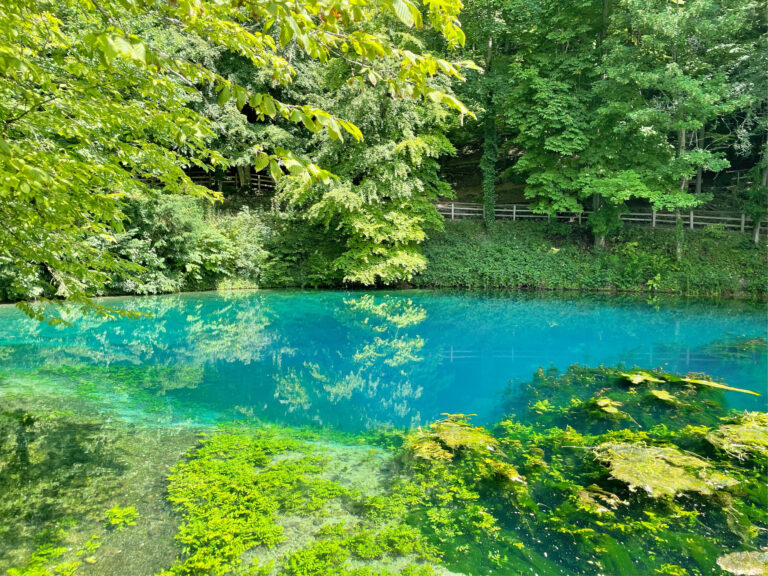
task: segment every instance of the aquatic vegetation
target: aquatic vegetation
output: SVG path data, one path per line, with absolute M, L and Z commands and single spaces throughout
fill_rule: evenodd
M 752 551 L 738 552 L 725 555 L 717 560 L 718 566 L 730 574 L 738 576 L 763 576 L 768 575 L 768 549 L 761 551 Z
M 707 345 L 704 349 L 708 355 L 725 357 L 731 359 L 753 359 L 759 355 L 764 355 L 768 354 L 768 340 L 764 337 L 740 337 L 736 338 L 726 338 L 716 340 Z
M 700 386 L 704 386 L 726 390 L 734 391 L 753 395 L 757 396 L 761 396 L 761 394 L 757 392 L 734 387 L 711 380 L 700 378 L 684 377 L 686 378 L 680 378 L 679 381 Z M 670 381 L 676 381 L 675 379 Z
M 675 405 L 679 405 L 680 401 L 672 394 L 665 390 L 660 390 L 652 389 L 648 391 L 648 394 L 658 401 L 664 402 Z
M 725 400 L 720 387 L 688 385 L 682 377 L 667 373 L 644 370 L 629 372 L 621 369 L 605 367 L 592 368 L 575 365 L 562 373 L 555 369 L 538 370 L 531 382 L 523 384 L 515 395 L 508 395 L 509 409 L 523 421 L 534 421 L 548 427 L 572 427 L 582 433 L 598 433 L 621 429 L 646 429 L 662 423 L 672 429 L 693 425 L 715 426 L 727 413 Z
M 659 378 L 658 378 L 647 372 L 641 371 L 636 371 L 632 372 L 619 372 L 619 374 L 628 380 L 632 384 L 640 384 L 648 382 L 651 383 L 662 383 L 665 381 Z
M 604 443 L 595 448 L 596 457 L 609 466 L 612 477 L 626 483 L 632 491 L 639 489 L 644 490 L 650 497 L 674 496 L 684 492 L 696 492 L 706 495 L 711 495 L 716 491 L 736 485 L 738 481 L 712 469 L 710 463 L 698 457 L 686 454 L 673 447 L 648 446 L 641 444 L 619 443 Z
M 194 440 L 194 433 L 181 430 L 166 430 L 162 434 L 128 425 L 110 415 L 100 413 L 89 400 L 48 397 L 41 394 L 33 397 L 3 396 L 0 415 L 0 574 L 12 569 L 19 574 L 62 574 L 73 567 L 72 562 L 81 562 L 76 574 L 106 574 L 113 561 L 119 566 L 123 561 L 117 548 L 135 541 L 148 532 L 158 536 L 160 523 L 165 521 L 163 500 L 159 491 L 166 466 L 176 461 L 180 454 L 177 447 Z M 134 526 L 126 523 L 135 515 L 131 507 L 121 508 L 114 518 L 127 529 L 107 530 L 107 511 L 124 502 L 136 502 L 135 511 L 143 519 Z M 144 554 L 137 566 L 147 567 L 169 553 L 160 542 L 142 549 Z M 100 555 L 103 542 L 111 550 L 109 560 Z M 97 571 L 89 571 L 95 556 L 99 556 Z M 54 557 L 50 551 L 63 549 L 62 555 Z
M 630 373 L 624 372 L 619 372 L 620 375 L 627 379 L 628 382 L 635 385 L 645 383 L 658 383 L 671 382 L 669 383 L 684 382 L 690 384 L 744 393 L 758 396 L 762 395 L 754 391 L 733 387 L 705 378 L 688 376 L 684 377 L 679 377 L 671 374 L 663 373 L 659 373 L 659 377 L 644 371 L 635 371 Z
M 658 381 L 629 382 L 626 369 L 573 367 L 564 373 L 541 370 L 516 398 L 520 414 L 510 414 L 493 427 L 476 426 L 468 414 L 451 414 L 412 430 L 377 429 L 361 434 L 268 426 L 255 420 L 226 425 L 196 437 L 189 431 L 165 482 L 150 493 L 161 508 L 166 497 L 176 514 L 165 535 L 169 542 L 160 561 L 130 572 L 165 576 L 446 576 L 453 574 L 592 576 L 597 573 L 627 576 L 724 576 L 762 552 L 768 532 L 768 487 L 764 484 L 768 457 L 768 416 L 760 411 L 735 414 L 725 409 L 722 390 L 672 381 L 671 374 L 640 370 Z M 26 506 L 48 515 L 43 524 L 13 517 L 2 542 L 3 551 L 15 550 L 12 576 L 48 576 L 109 574 L 120 568 L 103 562 L 119 546 L 144 545 L 155 514 L 125 478 L 134 473 L 147 439 L 136 440 L 137 429 L 89 411 L 87 402 L 77 411 L 24 411 L 21 402 L 0 416 L 0 510 L 23 515 Z M 154 482 L 162 482 L 167 470 L 152 454 Z M 156 442 L 168 442 L 170 431 L 157 429 Z M 21 477 L 36 478 L 36 483 L 18 482 Z M 177 558 L 172 559 L 174 529 Z M 53 501 L 60 509 L 45 508 Z
M 103 521 L 103 511 L 109 507 L 110 496 L 118 485 L 120 475 L 124 468 L 116 445 L 117 435 L 93 417 L 53 410 L 27 411 L 21 402 L 6 398 L 0 417 L 0 516 L 0 540 L 6 544 L 0 552 L 0 561 L 8 548 L 30 548 L 37 537 L 41 524 L 52 532 L 69 526 L 73 519 Z
M 555 371 L 539 371 L 531 385 L 524 385 L 515 405 L 527 407 L 520 418 L 507 418 L 491 431 L 471 424 L 467 415 L 450 415 L 410 434 L 401 454 L 406 468 L 400 489 L 413 520 L 429 538 L 451 570 L 470 573 L 477 566 L 493 567 L 495 574 L 523 574 L 532 569 L 542 575 L 599 573 L 644 576 L 649 574 L 692 575 L 718 573 L 717 557 L 764 540 L 768 524 L 768 491 L 764 485 L 765 467 L 755 457 L 760 449 L 735 462 L 727 452 L 714 450 L 718 440 L 742 432 L 721 427 L 745 425 L 751 427 L 756 447 L 768 441 L 762 413 L 727 419 L 720 391 L 708 387 L 684 386 L 652 371 L 637 371 L 650 376 L 635 384 L 628 383 L 625 369 L 573 367 L 562 375 Z M 517 481 L 493 472 L 493 461 L 515 471 Z M 555 549 L 558 562 L 549 560 Z
M 129 526 L 134 526 L 139 516 L 139 514 L 134 506 L 123 507 L 115 506 L 107 511 L 106 517 L 108 527 L 121 530 Z
M 183 518 L 176 538 L 182 543 L 182 557 L 162 575 L 223 575 L 237 570 L 249 573 L 270 573 L 273 569 L 285 576 L 377 575 L 389 573 L 375 563 L 384 557 L 407 557 L 413 560 L 425 557 L 427 548 L 419 531 L 390 518 L 378 522 L 358 515 L 355 510 L 364 509 L 368 499 L 359 488 L 345 486 L 328 478 L 328 463 L 320 446 L 293 437 L 283 431 L 262 427 L 238 427 L 207 436 L 173 468 L 169 476 L 168 497 Z M 325 523 L 314 535 L 303 533 L 298 550 L 295 543 L 285 544 L 284 523 L 289 518 L 306 518 L 306 529 L 333 514 L 350 519 L 353 523 Z M 260 564 L 258 551 L 281 547 L 270 563 Z M 352 566 L 346 560 L 367 563 L 372 565 Z
M 752 458 L 764 465 L 768 464 L 768 414 L 763 412 L 749 412 L 740 415 L 707 434 L 706 439 L 716 447 L 734 457 L 740 459 Z

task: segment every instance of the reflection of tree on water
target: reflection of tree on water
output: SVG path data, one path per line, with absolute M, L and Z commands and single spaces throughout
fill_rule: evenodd
M 753 349 L 758 339 L 721 345 L 727 355 L 722 368 L 701 363 L 724 354 L 709 349 L 689 367 L 687 356 L 678 362 L 680 344 L 696 351 L 711 341 L 701 323 L 713 323 L 713 335 L 739 326 L 738 319 L 693 306 L 657 313 L 634 301 L 607 308 L 601 299 L 557 299 L 444 294 L 410 295 L 279 292 L 241 292 L 230 294 L 199 294 L 131 299 L 119 304 L 139 308 L 153 316 L 136 321 L 109 322 L 86 317 L 73 328 L 56 328 L 0 313 L 0 354 L 5 355 L 0 371 L 13 385 L 0 384 L 0 395 L 26 378 L 26 389 L 34 390 L 45 384 L 56 393 L 93 397 L 128 418 L 148 417 L 154 421 L 207 421 L 237 415 L 294 425 L 319 424 L 353 430 L 388 424 L 403 426 L 419 424 L 445 411 L 478 413 L 480 419 L 495 416 L 500 406 L 497 395 L 511 378 L 523 383 L 539 366 L 553 364 L 563 368 L 575 361 L 592 364 L 621 362 L 654 367 L 669 360 L 668 369 L 683 373 L 699 369 L 730 381 L 726 372 L 738 359 L 740 375 L 754 363 L 757 380 L 765 381 L 757 371 L 766 360 Z M 662 345 L 673 346 L 662 356 Z M 742 329 L 749 338 L 755 330 Z
M 270 343 L 268 328 L 272 320 L 272 315 L 263 296 L 233 292 L 201 295 L 195 297 L 171 296 L 135 298 L 118 303 L 122 307 L 139 309 L 151 317 L 139 319 L 114 321 L 85 315 L 74 321 L 75 327 L 51 326 L 16 316 L 0 325 L 0 340 L 26 343 L 3 348 L 15 365 L 31 367 L 71 366 L 80 363 L 103 365 L 121 364 L 140 365 L 160 365 L 185 364 L 210 365 L 218 361 L 247 363 L 258 361 Z
M 24 319 L 3 323 L 5 330 L 0 329 L 0 339 L 25 342 L 0 349 L 4 358 L 3 369 L 17 380 L 27 377 L 37 385 L 47 383 L 61 390 L 92 398 L 108 394 L 126 396 L 123 402 L 153 413 L 169 408 L 162 397 L 171 392 L 199 390 L 204 397 L 206 385 L 215 385 L 219 363 L 249 364 L 260 361 L 271 342 L 268 329 L 272 319 L 262 297 L 234 293 L 210 295 L 195 298 L 172 296 L 131 299 L 125 304 L 139 307 L 150 316 L 136 321 L 112 321 L 86 316 L 79 319 L 74 327 L 53 327 Z M 15 331 L 13 338 L 5 331 Z
M 292 412 L 303 410 L 312 421 L 344 427 L 369 428 L 378 425 L 411 425 L 419 422 L 420 414 L 410 404 L 421 396 L 422 389 L 411 382 L 411 374 L 416 366 L 423 368 L 424 359 L 420 353 L 426 341 L 422 338 L 407 331 L 425 321 L 427 314 L 423 307 L 415 305 L 412 300 L 385 295 L 378 298 L 367 294 L 357 298 L 345 298 L 342 307 L 336 309 L 335 317 L 344 329 L 346 342 L 325 349 L 320 359 L 316 350 L 313 360 L 305 361 L 299 370 L 276 375 L 276 398 Z M 340 348 L 346 351 L 345 357 L 340 357 L 338 352 Z

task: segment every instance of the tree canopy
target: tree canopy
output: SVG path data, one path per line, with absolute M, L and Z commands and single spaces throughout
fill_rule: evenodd
M 384 86 L 389 98 L 420 98 L 469 113 L 457 99 L 430 80 L 438 76 L 460 77 L 462 65 L 407 49 L 393 42 L 394 28 L 431 28 L 451 47 L 465 41 L 457 19 L 461 4 L 458 0 L 429 0 L 420 8 L 408 0 L 232 1 L 53 0 L 32 3 L 13 0 L 5 3 L 0 22 L 0 176 L 4 225 L 0 231 L 1 258 L 28 272 L 17 276 L 29 284 L 21 288 L 33 296 L 55 295 L 93 307 L 87 295 L 108 283 L 113 274 L 132 274 L 138 266 L 105 249 L 124 228 L 123 200 L 148 194 L 152 188 L 216 199 L 218 193 L 193 183 L 184 170 L 192 165 L 209 171 L 229 160 L 211 146 L 216 126 L 195 106 L 215 93 L 218 107 L 231 102 L 240 110 L 248 106 L 260 121 L 299 125 L 312 133 L 324 132 L 331 141 L 362 140 L 364 136 L 356 125 L 315 105 L 278 99 L 271 90 L 252 91 L 220 73 L 200 55 L 206 51 L 228 52 L 241 58 L 273 85 L 289 85 L 297 80 L 296 59 L 326 64 L 335 59 L 348 63 L 351 81 L 361 90 L 364 83 Z M 244 153 L 257 170 L 265 168 L 278 180 L 285 174 L 330 186 L 334 175 L 285 147 L 270 148 L 254 142 Z
M 619 215 L 633 205 L 678 211 L 700 206 L 719 194 L 718 202 L 745 211 L 755 223 L 763 219 L 768 201 L 768 36 L 764 6 L 754 0 L 581 0 L 569 3 L 545 0 L 438 0 L 39 0 L 7 0 L 0 15 L 0 234 L 0 297 L 44 304 L 21 306 L 40 318 L 45 302 L 66 300 L 107 315 L 116 313 L 91 301 L 93 295 L 126 291 L 141 293 L 204 287 L 229 276 L 266 274 L 280 286 L 290 267 L 309 285 L 387 285 L 409 280 L 427 266 L 420 246 L 443 222 L 433 202 L 452 196 L 449 155 L 471 158 L 482 191 L 487 226 L 492 226 L 500 187 L 509 183 L 539 213 L 591 211 L 588 221 L 597 245 L 622 226 Z M 195 170 L 218 176 L 236 167 L 243 176 L 259 171 L 278 183 L 267 224 L 248 211 L 233 216 L 219 229 L 213 215 L 253 202 L 190 177 Z M 726 169 L 739 170 L 738 186 L 705 187 Z

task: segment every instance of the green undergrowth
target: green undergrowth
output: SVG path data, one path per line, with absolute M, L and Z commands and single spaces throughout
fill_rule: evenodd
M 624 226 L 603 251 L 595 250 L 587 230 L 571 223 L 525 222 L 496 222 L 490 231 L 485 230 L 482 223 L 473 221 L 446 222 L 445 231 L 432 236 L 424 245 L 424 254 L 428 261 L 428 268 L 411 281 L 416 287 L 432 287 L 486 289 L 594 290 L 764 297 L 766 293 L 765 268 L 768 256 L 765 246 L 756 247 L 747 235 L 715 228 L 685 232 L 684 254 L 679 262 L 676 258 L 675 230 Z

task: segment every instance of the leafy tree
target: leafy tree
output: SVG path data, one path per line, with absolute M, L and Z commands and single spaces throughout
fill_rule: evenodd
M 515 169 L 526 177 L 526 194 L 540 212 L 581 211 L 590 200 L 595 212 L 590 219 L 598 245 L 618 223 L 618 215 L 629 200 L 642 199 L 658 209 L 689 209 L 707 198 L 688 189 L 693 178 L 704 170 L 719 171 L 729 165 L 722 152 L 704 146 L 704 129 L 732 112 L 739 103 L 731 79 L 747 44 L 732 42 L 733 29 L 743 27 L 747 19 L 754 16 L 754 4 L 746 0 L 718 4 L 709 0 L 639 2 L 634 0 L 584 0 L 566 5 L 549 1 L 512 0 L 516 56 L 510 68 L 511 89 L 506 104 L 507 121 L 518 130 L 513 140 L 524 152 Z
M 407 280 L 427 265 L 419 249 L 428 231 L 442 229 L 443 219 L 434 206 L 437 197 L 451 194 L 450 187 L 440 179 L 437 157 L 452 153 L 454 148 L 443 133 L 449 118 L 435 102 L 388 98 L 384 85 L 362 90 L 358 82 L 347 83 L 352 72 L 347 62 L 337 60 L 327 67 L 320 84 L 306 90 L 306 98 L 321 100 L 327 109 L 354 122 L 367 136 L 365 142 L 345 146 L 320 133 L 304 144 L 306 157 L 334 172 L 335 178 L 320 185 L 295 176 L 286 181 L 279 196 L 287 210 L 310 225 L 319 225 L 325 228 L 327 241 L 339 245 L 339 253 L 330 266 L 340 271 L 345 281 L 369 285 Z M 319 75 L 305 74 L 307 78 Z
M 362 134 L 355 125 L 315 107 L 280 101 L 268 92 L 251 92 L 204 65 L 163 49 L 168 44 L 206 44 L 243 57 L 278 84 L 290 84 L 297 74 L 285 54 L 295 50 L 310 59 L 324 63 L 338 54 L 358 62 L 355 75 L 386 86 L 391 97 L 423 98 L 467 112 L 456 99 L 435 88 L 427 79 L 440 75 L 459 77 L 461 67 L 435 57 L 398 48 L 371 23 L 380 15 L 388 12 L 407 27 L 422 27 L 426 21 L 453 46 L 465 40 L 457 21 L 459 0 L 429 0 L 422 10 L 408 0 L 229 1 L 183 0 L 172 2 L 149 0 L 43 0 L 35 3 L 8 0 L 0 16 L 0 209 L 5 224 L 0 231 L 0 258 L 21 269 L 24 287 L 36 295 L 66 298 L 105 315 L 115 312 L 90 302 L 89 295 L 109 283 L 111 276 L 136 273 L 140 268 L 102 247 L 123 229 L 123 200 L 148 194 L 150 181 L 173 193 L 194 194 L 216 200 L 218 194 L 193 183 L 183 169 L 193 165 L 209 170 L 226 163 L 224 156 L 209 147 L 214 131 L 209 120 L 190 105 L 214 89 L 221 107 L 231 100 L 239 110 L 248 105 L 258 119 L 292 123 L 342 142 L 345 133 L 360 141 Z M 298 161 L 289 149 L 266 149 L 256 144 L 250 151 L 253 164 L 279 178 L 286 171 L 310 181 L 330 182 L 331 174 L 310 163 Z M 158 46 L 152 42 L 160 28 L 169 40 Z M 25 305 L 26 312 L 42 318 L 41 309 Z M 379 68 L 380 61 L 398 63 L 396 67 Z

